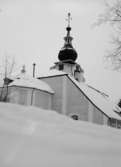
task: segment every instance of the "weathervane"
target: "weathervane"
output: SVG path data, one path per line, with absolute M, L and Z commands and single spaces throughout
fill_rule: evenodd
M 68 21 L 68 27 L 70 27 L 70 21 L 72 20 L 71 15 L 71 13 L 68 13 L 68 18 L 65 20 Z

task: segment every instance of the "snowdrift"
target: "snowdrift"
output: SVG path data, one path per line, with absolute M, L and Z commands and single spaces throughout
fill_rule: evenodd
M 113 166 L 120 167 L 121 165 L 121 130 L 114 129 L 109 127 L 96 125 L 87 122 L 79 121 L 75 121 L 65 116 L 59 114 L 54 111 L 50 111 L 37 108 L 33 107 L 26 107 L 14 104 L 0 103 L 0 167 L 115 167 Z

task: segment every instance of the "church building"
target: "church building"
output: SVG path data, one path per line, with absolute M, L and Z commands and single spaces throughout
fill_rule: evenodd
M 67 33 L 64 39 L 64 45 L 59 52 L 58 57 L 58 62 L 55 62 L 51 68 L 48 74 L 44 74 L 35 78 L 29 78 L 25 77 L 25 72 L 22 71 L 23 76 L 18 76 L 11 80 L 10 78 L 11 82 L 7 87 L 7 101 L 12 103 L 16 103 L 26 105 L 32 105 L 46 109 L 53 110 L 59 113 L 67 116 L 75 120 L 85 121 L 103 125 L 111 126 L 112 127 L 121 128 L 121 116 L 114 111 L 114 105 L 106 94 L 90 86 L 85 83 L 84 72 L 82 68 L 77 62 L 78 55 L 72 44 L 72 41 L 70 21 L 71 17 L 69 12 L 68 14 L 68 24 L 66 28 Z M 4 90 L 1 88 L 1 92 Z
M 98 124 L 107 125 L 114 127 L 121 128 L 121 118 L 115 111 L 114 113 L 113 104 L 109 99 L 108 95 L 104 94 L 106 93 L 101 92 L 90 86 L 85 83 L 84 72 L 84 71 L 80 65 L 76 62 L 78 55 L 76 51 L 73 47 L 72 42 L 73 39 L 70 33 L 71 32 L 70 21 L 71 17 L 69 12 L 68 14 L 68 24 L 66 29 L 67 33 L 67 34 L 64 38 L 65 43 L 61 50 L 59 51 L 58 58 L 59 61 L 54 64 L 54 66 L 50 67 L 51 71 L 47 76 L 47 74 L 39 77 L 37 78 L 47 83 L 51 86 L 55 93 L 53 97 L 52 105 L 52 109 L 60 113 L 68 116 L 73 118 L 75 120 L 81 120 L 90 122 Z

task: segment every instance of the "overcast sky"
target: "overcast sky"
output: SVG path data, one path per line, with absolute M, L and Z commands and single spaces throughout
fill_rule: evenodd
M 121 73 L 111 71 L 110 69 L 105 68 L 103 58 L 109 48 L 110 50 L 110 36 L 111 32 L 109 26 L 103 25 L 99 27 L 92 27 L 92 24 L 96 21 L 98 14 L 104 10 L 104 5 L 103 0 L 0 0 L 0 6 L 1 10 L 0 15 L 0 58 L 2 63 L 4 57 L 7 55 L 14 56 L 18 65 L 16 66 L 20 68 L 24 63 L 29 73 L 32 73 L 32 64 L 34 61 L 37 65 L 37 74 L 47 71 L 54 62 L 58 61 L 57 57 L 60 50 L 64 43 L 63 38 L 66 34 L 66 30 L 65 30 L 67 23 L 65 20 L 69 11 L 72 15 L 72 23 L 71 21 L 72 30 L 71 34 L 74 38 L 73 43 L 74 48 L 78 51 L 78 57 L 77 62 L 81 65 L 85 72 L 85 77 L 87 82 L 93 86 L 113 96 L 113 98 L 121 97 L 121 91 L 120 87 L 121 83 Z

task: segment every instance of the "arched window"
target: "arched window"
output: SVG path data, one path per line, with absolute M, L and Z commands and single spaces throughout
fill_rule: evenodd
M 75 114 L 70 116 L 72 117 L 71 118 L 75 120 L 79 120 L 79 116 Z

